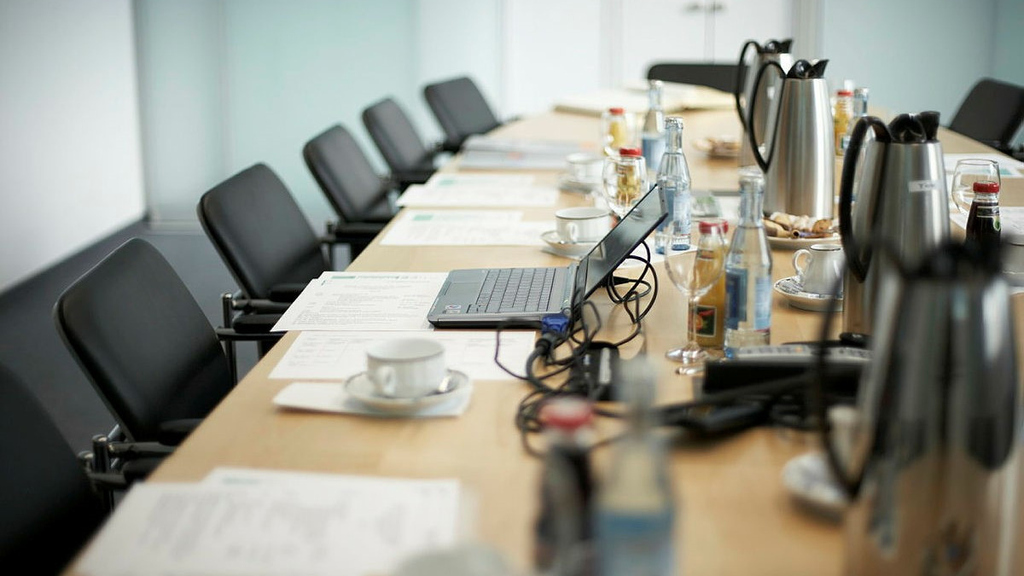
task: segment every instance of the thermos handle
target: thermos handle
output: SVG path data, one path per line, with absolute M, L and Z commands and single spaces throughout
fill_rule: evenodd
M 869 252 L 862 261 L 860 257 L 862 247 L 854 234 L 852 218 L 853 184 L 862 145 L 868 130 L 872 129 L 877 140 L 885 142 L 888 140 L 888 128 L 878 117 L 868 116 L 859 120 L 852 131 L 851 138 L 845 155 L 840 187 L 839 210 L 839 225 L 842 245 L 850 272 L 861 283 L 865 282 L 870 256 Z M 882 204 L 877 198 L 875 204 L 876 209 Z M 876 214 L 871 214 L 871 221 L 874 222 Z M 881 169 L 884 173 L 885 168 L 884 163 Z M 878 179 L 882 182 L 883 173 Z
M 768 155 L 767 160 L 761 155 L 759 147 L 757 137 L 754 129 L 753 114 L 756 109 L 756 101 L 762 79 L 766 71 L 770 68 L 777 69 L 780 76 L 784 81 L 786 74 L 781 65 L 774 61 L 770 61 L 762 65 L 756 77 L 751 95 L 751 100 L 747 114 L 747 124 L 748 128 L 747 133 L 754 157 L 763 172 L 767 172 L 773 158 L 775 146 L 775 140 L 772 141 L 771 149 L 767 151 Z M 778 121 L 774 126 L 767 127 L 775 133 L 778 127 Z M 781 101 L 781 93 L 779 98 Z
M 744 110 L 741 100 L 741 95 L 745 87 L 743 86 L 744 76 L 743 72 L 746 53 L 750 47 L 754 47 L 758 52 L 762 52 L 762 47 L 754 40 L 748 40 L 741 49 L 739 60 L 736 71 L 736 76 L 734 88 L 734 95 L 737 112 L 742 126 L 745 132 L 749 132 L 749 126 L 746 120 L 746 110 Z

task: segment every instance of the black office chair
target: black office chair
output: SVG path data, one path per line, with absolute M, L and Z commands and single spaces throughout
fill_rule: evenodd
M 469 77 L 461 77 L 425 86 L 424 97 L 446 136 L 444 147 L 447 151 L 457 152 L 467 137 L 488 132 L 501 124 L 475 83 Z
M 949 126 L 952 130 L 1009 154 L 1013 153 L 1014 138 L 1021 130 L 1024 125 L 1024 87 L 1014 85 L 985 77 L 975 84 L 955 114 Z
M 678 83 L 706 86 L 730 93 L 734 93 L 737 73 L 737 64 L 689 63 L 656 63 L 649 68 L 647 74 L 647 80 L 659 80 Z
M 4 463 L 4 470 L 0 477 L 0 564 L 12 573 L 57 574 L 63 569 L 103 521 L 107 511 L 76 456 L 40 403 L 9 370 L 0 365 L 0 456 Z
M 58 332 L 117 421 L 119 433 L 132 443 L 157 443 L 171 447 L 181 442 L 233 387 L 232 368 L 216 334 L 201 309 L 171 266 L 153 246 L 141 239 L 132 239 L 118 248 L 68 288 L 58 299 L 54 311 Z M 169 451 L 147 446 L 146 454 Z M 130 452 L 142 449 L 138 446 L 123 447 Z M 109 440 L 119 440 L 114 432 Z
M 241 289 L 241 294 L 236 296 L 235 308 L 250 312 L 282 313 L 309 282 L 325 271 L 332 269 L 329 252 L 324 245 L 332 240 L 318 237 L 284 184 L 268 166 L 260 162 L 236 174 L 206 192 L 198 202 L 197 211 L 202 227 Z
M 403 191 L 409 184 L 423 184 L 435 171 L 433 161 L 439 151 L 440 147 L 426 147 L 408 117 L 399 105 L 392 98 L 385 98 L 362 111 L 362 120 L 364 125 L 390 169 L 393 182 Z
M 350 245 L 353 259 L 365 248 L 393 217 L 394 213 L 389 196 L 391 191 L 389 183 L 378 176 L 361 148 L 348 130 L 340 125 L 334 125 L 319 134 L 306 143 L 303 149 L 303 157 L 308 168 L 340 219 L 331 232 L 337 240 Z

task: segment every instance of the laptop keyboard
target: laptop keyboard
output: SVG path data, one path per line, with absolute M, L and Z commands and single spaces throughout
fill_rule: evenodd
M 547 307 L 550 297 L 556 269 L 549 268 L 517 268 L 495 269 L 488 271 L 476 303 L 469 312 L 503 313 L 508 312 L 535 312 Z

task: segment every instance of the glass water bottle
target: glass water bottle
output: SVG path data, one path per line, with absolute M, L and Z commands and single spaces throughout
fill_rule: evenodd
M 649 108 L 646 114 L 641 133 L 642 145 L 642 152 L 649 170 L 655 175 L 658 171 L 660 162 L 665 149 L 665 119 L 662 104 L 663 83 L 658 80 L 651 80 L 649 84 Z
M 683 152 L 683 134 L 684 124 L 682 118 L 676 117 L 665 118 L 665 151 L 661 159 L 657 177 L 658 190 L 663 194 L 673 225 L 671 229 L 676 232 L 671 239 L 667 235 L 667 221 L 658 227 L 655 237 L 657 253 L 664 254 L 666 243 L 672 241 L 674 250 L 683 250 L 691 244 L 691 180 L 687 161 Z
M 725 344 L 727 356 L 734 348 L 769 345 L 770 337 L 771 308 L 772 300 L 772 262 L 770 249 L 762 221 L 763 211 L 764 180 L 759 170 L 745 169 L 740 178 L 741 197 L 739 226 L 734 232 L 725 264 L 726 284 L 726 319 Z

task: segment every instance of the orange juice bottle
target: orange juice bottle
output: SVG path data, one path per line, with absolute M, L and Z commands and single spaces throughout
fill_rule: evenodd
M 691 311 L 693 315 L 694 329 L 694 338 L 701 347 L 707 350 L 720 350 L 724 349 L 726 292 L 725 287 L 725 274 L 722 273 L 711 289 L 697 300 Z M 700 221 L 699 228 L 701 235 L 706 235 L 710 234 L 716 236 L 716 240 L 713 244 L 713 249 L 717 252 L 714 256 L 724 261 L 728 248 L 725 238 L 727 227 L 726 221 L 721 219 Z

